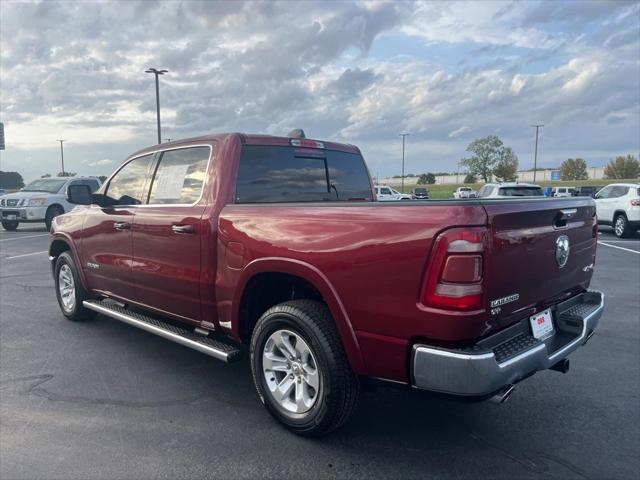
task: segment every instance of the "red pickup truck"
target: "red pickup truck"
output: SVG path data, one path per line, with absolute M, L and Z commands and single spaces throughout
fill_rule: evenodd
M 603 294 L 588 289 L 595 263 L 597 226 L 594 201 L 587 197 L 563 198 L 440 200 L 376 203 L 371 179 L 358 147 L 309 139 L 233 133 L 201 137 L 153 146 L 131 155 L 95 194 L 80 185 L 67 189 L 68 201 L 82 206 L 53 220 L 50 255 L 60 309 L 69 320 L 83 320 L 98 312 L 230 363 L 248 350 L 255 386 L 268 412 L 291 430 L 302 435 L 319 435 L 341 426 L 354 411 L 363 380 L 376 379 L 466 399 L 506 399 L 516 383 L 543 369 L 568 371 L 568 355 L 585 343 L 593 333 L 603 310 Z

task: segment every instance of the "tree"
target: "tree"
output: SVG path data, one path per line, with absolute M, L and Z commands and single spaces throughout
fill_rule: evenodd
M 466 184 L 474 184 L 477 182 L 477 178 L 474 174 L 470 173 L 467 173 L 465 177 L 464 182 Z
M 51 176 L 51 174 L 47 173 L 45 174 L 44 174 L 39 178 L 50 178 Z
M 606 179 L 637 179 L 640 175 L 640 162 L 631 154 L 624 156 L 618 156 L 605 167 L 604 174 Z
M 74 172 L 70 172 L 66 171 L 68 172 L 60 172 L 56 175 L 59 177 L 72 177 L 76 176 L 76 173 Z
M 518 158 L 517 156 L 510 147 L 505 147 L 502 151 L 501 156 L 492 172 L 498 181 L 515 181 L 517 178 L 518 162 Z
M 486 137 L 477 139 L 469 144 L 466 150 L 474 155 L 469 158 L 465 158 L 461 160 L 461 164 L 467 166 L 472 174 L 479 176 L 486 182 L 488 182 L 495 166 L 503 156 L 504 146 L 503 142 L 496 135 L 491 135 Z
M 427 174 L 424 174 L 424 173 L 420 175 L 419 176 L 417 183 L 418 184 L 422 185 L 427 184 Z
M 103 183 L 107 180 L 108 177 L 103 175 L 102 176 L 98 176 L 98 178 L 102 184 Z
M 569 158 L 562 163 L 560 167 L 561 173 L 561 178 L 563 181 L 572 180 L 588 180 L 587 165 L 584 159 L 580 158 L 572 159 L 574 158 Z
M 24 181 L 22 176 L 17 172 L 6 172 L 0 171 L 0 188 L 13 190 L 18 189 L 24 187 Z

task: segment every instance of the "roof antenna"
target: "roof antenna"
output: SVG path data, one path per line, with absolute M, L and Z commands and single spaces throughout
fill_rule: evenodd
M 287 137 L 294 138 L 306 138 L 306 136 L 303 130 L 304 129 L 292 129 L 287 135 Z

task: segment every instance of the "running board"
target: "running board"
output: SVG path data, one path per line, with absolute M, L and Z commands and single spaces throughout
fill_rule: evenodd
M 229 363 L 239 359 L 242 351 L 236 346 L 220 340 L 200 335 L 187 328 L 176 326 L 172 324 L 128 309 L 108 301 L 85 300 L 82 305 L 86 308 L 154 334 L 182 345 L 193 349 L 217 359 Z

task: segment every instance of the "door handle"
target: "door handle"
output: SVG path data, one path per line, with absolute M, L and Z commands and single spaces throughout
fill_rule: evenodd
M 114 222 L 113 225 L 114 229 L 119 230 L 127 230 L 131 228 L 131 224 L 128 222 Z
M 195 231 L 194 226 L 192 225 L 182 225 L 178 224 L 176 225 L 172 225 L 171 229 L 174 233 L 181 234 L 194 233 Z

